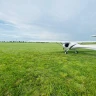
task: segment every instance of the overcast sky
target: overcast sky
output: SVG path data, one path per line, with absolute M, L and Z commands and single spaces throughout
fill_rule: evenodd
M 0 0 L 0 40 L 19 40 L 30 41 L 34 40 L 47 41 L 51 40 L 54 41 L 59 41 L 63 40 L 68 41 L 74 40 L 78 41 L 87 40 L 93 40 L 95 39 L 90 36 L 96 34 L 96 0 Z

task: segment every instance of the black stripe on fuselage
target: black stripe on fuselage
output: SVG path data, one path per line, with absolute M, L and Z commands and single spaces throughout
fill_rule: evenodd
M 69 47 L 71 48 L 68 49 L 72 49 L 74 45 L 75 47 L 76 44 L 73 45 Z

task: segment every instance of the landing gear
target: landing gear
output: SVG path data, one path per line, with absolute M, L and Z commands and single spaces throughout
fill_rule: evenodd
M 67 50 L 66 52 L 65 50 L 65 54 L 68 54 Z
M 65 54 L 68 54 L 68 51 L 70 50 L 66 49 L 64 51 Z M 74 50 L 75 54 L 77 54 L 79 52 L 76 50 Z M 64 49 L 64 48 L 63 47 L 63 49 Z
M 78 51 L 75 50 L 75 54 L 78 54 Z M 68 51 L 63 52 L 66 54 L 68 54 Z

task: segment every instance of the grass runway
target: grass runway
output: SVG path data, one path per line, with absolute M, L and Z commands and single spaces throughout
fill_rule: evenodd
M 56 43 L 0 43 L 0 96 L 96 96 L 96 51 L 82 49 L 79 49 L 79 53 L 77 54 L 76 55 L 73 51 L 69 51 L 68 54 L 64 54 L 64 52 L 62 48 L 63 47 Z

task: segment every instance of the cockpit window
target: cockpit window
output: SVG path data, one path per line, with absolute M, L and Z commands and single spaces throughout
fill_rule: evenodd
M 68 47 L 69 45 L 69 43 L 65 43 L 65 47 Z

